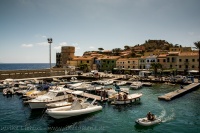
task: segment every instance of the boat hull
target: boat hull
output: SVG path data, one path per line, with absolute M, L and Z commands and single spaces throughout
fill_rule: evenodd
M 144 118 L 140 118 L 135 121 L 137 123 L 140 125 L 145 126 L 150 126 L 161 123 L 161 119 L 156 118 L 156 119 L 152 121 L 147 119 L 146 117 Z
M 70 117 L 82 115 L 91 113 L 96 112 L 102 110 L 102 106 L 96 106 L 83 109 L 77 110 L 70 110 L 71 106 L 69 107 L 63 107 L 52 109 L 47 109 L 46 112 L 48 115 L 56 119 L 68 118 Z

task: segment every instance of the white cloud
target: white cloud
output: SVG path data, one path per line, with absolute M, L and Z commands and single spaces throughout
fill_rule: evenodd
M 75 51 L 79 51 L 81 48 L 79 46 L 75 46 Z
M 80 44 L 76 43 L 71 44 L 74 46 L 78 46 Z
M 43 46 L 49 46 L 49 43 L 47 42 L 39 42 L 41 43 L 36 43 L 36 45 Z
M 47 36 L 43 35 L 42 38 L 47 38 Z
M 89 49 L 95 49 L 95 47 L 94 46 L 90 46 Z
M 27 47 L 25 48 L 33 47 L 33 44 L 22 44 L 21 47 Z
M 192 36 L 194 35 L 194 32 L 188 32 L 189 35 Z
M 67 42 L 63 42 L 59 43 L 56 47 L 55 45 L 54 49 L 59 50 L 61 50 L 62 45 L 63 46 L 67 46 Z

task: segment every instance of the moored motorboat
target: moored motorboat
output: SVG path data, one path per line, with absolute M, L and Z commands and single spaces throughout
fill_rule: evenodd
M 68 118 L 70 117 L 82 115 L 91 113 L 96 112 L 102 110 L 102 106 L 98 105 L 96 105 L 94 104 L 96 100 L 95 98 L 92 103 L 88 103 L 88 102 L 81 103 L 77 100 L 74 101 L 72 105 L 73 106 L 58 107 L 60 108 L 47 109 L 46 112 L 48 115 L 56 119 Z
M 138 100 L 140 100 L 140 98 L 142 95 L 142 93 L 138 93 L 130 94 L 127 95 L 126 93 L 122 93 L 122 95 L 120 92 L 118 95 L 117 93 L 114 97 L 112 102 L 110 103 L 113 104 L 117 105 L 120 104 L 127 104 L 132 103 Z
M 63 88 L 57 88 L 57 90 L 49 90 L 49 92 L 43 95 L 39 96 L 34 99 L 26 101 L 26 103 L 28 103 L 31 109 L 33 109 L 46 108 L 46 104 L 47 104 L 51 103 L 65 100 L 71 97 L 67 94 L 65 89 Z
M 14 95 L 15 93 L 13 89 L 14 88 L 6 88 L 4 89 L 3 90 L 3 95 Z
M 138 81 L 136 81 L 132 82 L 132 84 L 130 86 L 131 89 L 138 89 L 142 87 L 142 82 Z
M 137 123 L 140 125 L 145 126 L 150 126 L 161 123 L 163 121 L 161 119 L 157 118 L 156 118 L 153 120 L 148 120 L 147 117 L 143 117 L 145 118 L 140 118 L 135 121 Z

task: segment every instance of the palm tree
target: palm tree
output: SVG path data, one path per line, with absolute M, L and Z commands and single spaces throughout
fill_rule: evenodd
M 198 42 L 194 42 L 194 44 L 197 50 L 198 48 L 199 52 L 199 67 L 198 65 L 199 71 L 199 77 L 198 81 L 200 78 L 200 41 L 196 41 Z
M 151 63 L 151 68 L 154 69 L 155 77 L 157 76 L 157 70 L 160 68 L 162 68 L 162 65 L 159 63 Z

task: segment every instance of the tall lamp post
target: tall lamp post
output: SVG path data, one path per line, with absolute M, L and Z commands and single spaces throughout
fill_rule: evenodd
M 47 38 L 47 40 L 49 44 L 49 62 L 50 64 L 49 63 L 50 67 L 50 71 L 51 69 L 51 48 L 52 38 Z

